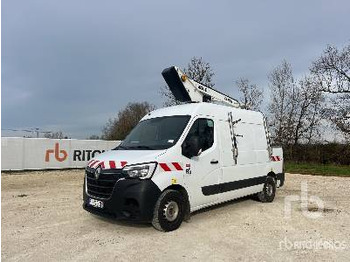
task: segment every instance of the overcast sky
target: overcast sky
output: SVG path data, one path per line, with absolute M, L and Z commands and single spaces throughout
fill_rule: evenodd
M 104 124 L 129 102 L 148 101 L 160 107 L 163 102 L 158 90 L 165 83 L 160 73 L 166 67 L 173 65 L 184 67 L 193 56 L 201 57 L 210 63 L 215 73 L 214 81 L 217 89 L 234 97 L 239 96 L 233 82 L 240 77 L 245 77 L 267 90 L 267 74 L 284 59 L 292 64 L 295 76 L 300 77 L 308 72 L 311 62 L 321 54 L 328 43 L 340 47 L 350 42 L 350 1 L 210 1 L 149 1 L 43 0 L 2 0 L 2 73 L 2 129 L 25 129 L 38 127 L 44 130 L 61 131 L 73 138 L 85 138 L 93 134 L 100 135 Z M 22 134 L 3 130 L 1 135 L 18 135 Z

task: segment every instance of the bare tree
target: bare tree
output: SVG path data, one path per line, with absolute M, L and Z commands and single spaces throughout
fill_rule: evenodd
M 328 103 L 325 112 L 327 117 L 335 126 L 338 129 L 344 134 L 345 138 L 350 138 L 350 43 L 341 50 L 333 46 L 327 46 L 320 58 L 314 61 L 310 69 L 311 73 L 315 78 L 315 81 L 318 85 L 320 90 L 329 95 L 328 98 Z
M 118 112 L 118 114 L 116 118 L 109 119 L 107 124 L 104 127 L 102 133 L 102 138 L 108 140 L 123 140 L 128 134 L 136 125 L 140 119 L 151 111 L 155 109 L 155 107 L 147 102 L 140 103 L 129 103 L 125 108 Z
M 268 75 L 270 92 L 270 104 L 268 105 L 268 109 L 270 116 L 271 131 L 275 143 L 280 144 L 285 144 L 290 138 L 291 134 L 290 129 L 289 122 L 287 118 L 290 117 L 289 110 L 290 112 L 289 106 L 290 98 L 288 92 L 294 89 L 294 78 L 293 78 L 291 65 L 286 61 L 284 60 L 281 65 L 273 69 L 271 73 Z
M 293 144 L 296 145 L 302 140 L 308 143 L 312 143 L 314 138 L 318 138 L 320 134 L 318 128 L 322 119 L 324 115 L 324 97 L 311 77 L 308 76 L 303 79 L 299 81 L 299 85 L 297 87 L 296 108 L 294 114 L 293 124 L 294 130 L 294 139 Z
M 333 123 L 338 130 L 340 130 L 346 139 L 350 139 L 350 94 L 346 93 L 341 95 L 339 94 L 334 97 L 329 97 L 327 106 L 325 110 L 325 114 L 329 120 Z
M 187 66 L 187 68 L 184 68 L 184 71 L 188 77 L 206 86 L 210 87 L 214 87 L 215 84 L 214 84 L 212 79 L 215 74 L 214 73 L 209 63 L 204 61 L 202 57 L 192 57 L 190 61 Z
M 216 84 L 214 84 L 212 79 L 215 74 L 214 73 L 209 63 L 204 61 L 202 57 L 192 57 L 186 68 L 183 69 L 187 76 L 200 83 L 209 87 L 212 87 Z M 168 86 L 164 86 L 160 88 L 160 93 L 165 99 L 164 106 L 170 106 L 180 104 L 182 103 L 176 99 L 170 90 Z
M 251 84 L 248 79 L 242 78 L 241 78 L 235 82 L 238 88 L 241 93 L 240 101 L 244 108 L 252 110 L 260 111 L 260 107 L 262 103 L 263 99 L 263 93 L 261 89 L 255 84 Z
M 322 106 L 323 98 L 322 94 L 315 84 L 311 77 L 306 77 L 298 82 L 295 81 L 293 75 L 291 65 L 284 60 L 281 65 L 275 68 L 269 75 L 271 100 L 268 107 L 272 128 L 272 132 L 275 144 L 276 143 L 287 145 L 289 144 L 296 145 L 302 141 L 310 143 L 315 136 L 317 136 L 317 131 L 322 115 L 323 111 L 321 110 Z
M 335 46 L 327 46 L 320 58 L 313 62 L 310 70 L 312 74 L 316 77 L 322 91 L 329 93 L 339 94 L 350 93 L 350 44 L 339 51 Z

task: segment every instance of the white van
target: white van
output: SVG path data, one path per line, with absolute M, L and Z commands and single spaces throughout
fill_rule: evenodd
M 255 194 L 261 202 L 272 202 L 275 196 L 276 188 L 282 186 L 284 181 L 282 148 L 271 148 L 263 115 L 261 113 L 217 104 L 201 102 L 187 104 L 155 110 L 144 117 L 120 145 L 113 150 L 100 154 L 87 164 L 84 187 L 84 209 L 92 213 L 115 218 L 151 222 L 156 229 L 166 231 L 176 230 L 183 221 L 189 218 L 191 212 L 213 205 L 245 196 Z

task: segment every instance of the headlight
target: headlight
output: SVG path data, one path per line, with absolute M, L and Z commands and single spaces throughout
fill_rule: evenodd
M 150 178 L 153 174 L 156 168 L 157 164 L 158 163 L 146 163 L 144 164 L 140 164 L 127 166 L 123 168 L 123 173 L 126 173 L 128 177 L 132 178 L 136 178 L 145 179 Z

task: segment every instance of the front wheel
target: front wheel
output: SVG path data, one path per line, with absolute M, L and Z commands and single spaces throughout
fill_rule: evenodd
M 268 176 L 266 180 L 262 191 L 257 194 L 258 199 L 262 202 L 271 202 L 274 200 L 276 191 L 276 183 L 274 178 L 269 176 Z
M 175 190 L 165 190 L 161 195 L 158 200 L 155 206 L 152 223 L 153 227 L 158 230 L 167 232 L 175 230 L 179 228 L 184 218 L 185 211 L 184 213 L 185 208 L 184 199 L 181 193 Z

